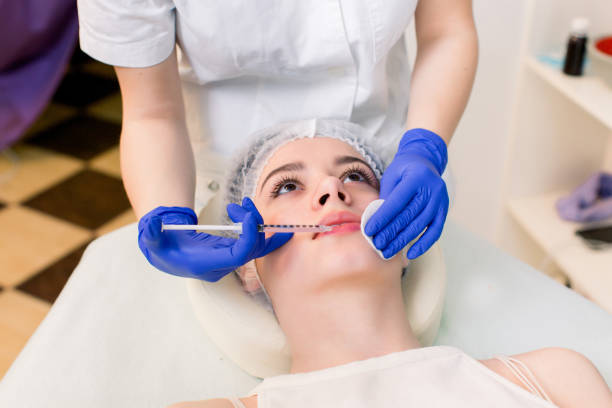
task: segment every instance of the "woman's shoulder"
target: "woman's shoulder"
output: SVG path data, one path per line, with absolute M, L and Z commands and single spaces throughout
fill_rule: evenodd
M 520 361 L 529 369 L 541 387 L 556 404 L 561 407 L 578 407 L 584 404 L 584 395 L 593 395 L 596 401 L 600 401 L 598 405 L 589 405 L 595 407 L 609 407 L 612 402 L 612 395 L 605 381 L 591 360 L 581 353 L 571 349 L 560 347 L 549 347 L 509 356 Z M 479 360 L 483 365 L 521 387 L 531 392 L 506 365 L 496 358 L 485 360 Z M 531 381 L 532 377 L 524 373 Z
M 206 400 L 181 402 L 173 404 L 166 408 L 234 408 L 234 406 L 230 400 L 226 398 L 215 398 Z M 251 395 L 253 396 L 239 398 L 246 408 L 257 408 L 257 395 Z

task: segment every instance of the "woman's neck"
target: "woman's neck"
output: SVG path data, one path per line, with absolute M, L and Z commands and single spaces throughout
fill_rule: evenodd
M 402 296 L 401 285 L 395 284 L 384 288 L 360 286 L 327 288 L 323 293 L 310 294 L 302 293 L 302 298 L 293 297 L 276 306 L 277 317 L 290 345 L 292 357 L 291 373 L 307 372 L 375 357 L 395 352 L 421 347 L 413 333 L 407 319 Z

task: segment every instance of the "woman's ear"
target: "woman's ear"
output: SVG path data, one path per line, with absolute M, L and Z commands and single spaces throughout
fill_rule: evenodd
M 257 273 L 255 262 L 253 259 L 237 269 L 240 278 L 242 283 L 243 288 L 248 294 L 255 292 L 260 289 L 260 282 Z

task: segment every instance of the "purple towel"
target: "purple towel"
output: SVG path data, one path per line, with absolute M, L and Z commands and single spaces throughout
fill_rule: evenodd
M 15 142 L 27 129 L 45 107 L 59 83 L 76 44 L 78 31 L 76 0 L 0 0 L 0 76 L 0 151 Z
M 568 196 L 562 198 L 557 201 L 556 206 L 559 215 L 565 220 L 581 222 L 590 222 L 603 220 L 612 217 L 612 174 L 600 172 L 593 175 L 583 184 L 578 187 Z

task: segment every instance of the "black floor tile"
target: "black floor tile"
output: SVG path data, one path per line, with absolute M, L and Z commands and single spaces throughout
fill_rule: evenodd
M 128 209 L 130 205 L 121 180 L 92 170 L 84 170 L 45 191 L 42 192 L 23 203 L 23 205 L 51 215 L 89 229 L 96 229 Z
M 119 91 L 118 81 L 79 71 L 67 72 L 52 99 L 56 102 L 66 105 L 83 108 L 92 103 Z
M 71 57 L 70 64 L 71 68 L 77 68 L 94 60 L 89 56 L 89 55 L 85 53 L 77 46 L 72 56 Z
M 86 116 L 77 116 L 61 123 L 49 129 L 36 134 L 27 140 L 27 143 L 70 155 L 84 160 L 88 160 L 113 147 L 119 143 L 121 127 L 114 123 Z
M 63 288 L 68 279 L 80 260 L 84 251 L 89 243 L 89 242 L 43 270 L 18 286 L 17 289 L 44 300 L 53 303 Z

